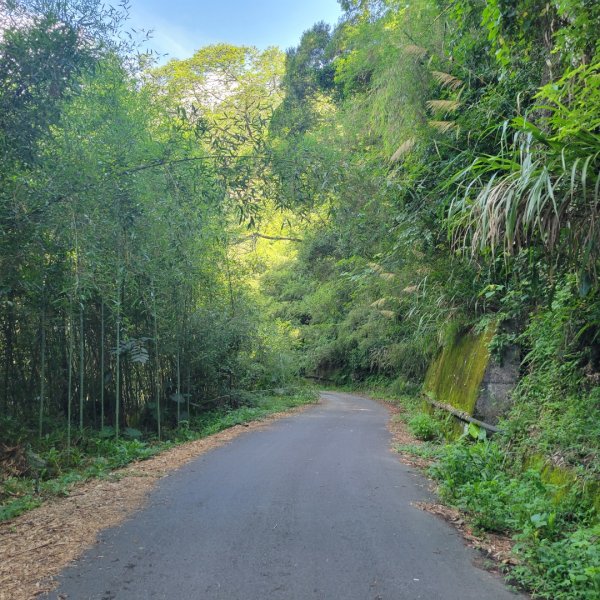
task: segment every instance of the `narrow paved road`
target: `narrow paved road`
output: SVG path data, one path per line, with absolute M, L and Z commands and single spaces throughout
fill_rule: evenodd
M 345 394 L 325 393 L 321 405 L 276 423 L 264 430 L 253 431 L 193 461 L 161 482 L 145 508 L 124 524 L 103 534 L 99 543 L 61 577 L 61 587 L 51 598 L 119 600 L 419 600 L 516 600 L 498 578 L 476 567 L 477 554 L 465 546 L 455 531 L 440 520 L 412 506 L 411 502 L 428 499 L 426 480 L 400 463 L 389 449 L 390 440 L 386 425 L 389 413 L 375 402 Z

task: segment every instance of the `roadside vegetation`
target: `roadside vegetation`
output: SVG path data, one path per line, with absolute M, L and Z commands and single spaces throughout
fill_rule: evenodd
M 68 446 L 64 428 L 58 426 L 53 433 L 45 436 L 42 444 L 37 444 L 35 454 L 27 444 L 32 434 L 24 428 L 2 423 L 6 447 L 14 449 L 3 454 L 3 479 L 0 491 L 0 521 L 11 519 L 53 497 L 69 495 L 75 485 L 91 478 L 112 477 L 111 473 L 135 461 L 144 460 L 175 445 L 203 438 L 234 426 L 260 420 L 270 415 L 315 402 L 318 396 L 310 386 L 266 392 L 248 393 L 243 404 L 237 408 L 222 408 L 206 412 L 189 420 L 181 421 L 177 428 L 164 431 L 162 442 L 153 434 L 145 434 L 138 429 L 126 428 L 119 439 L 115 439 L 114 431 L 110 426 L 99 432 L 85 430 Z
M 418 463 L 437 484 L 437 490 L 441 501 L 461 511 L 475 535 L 491 533 L 512 539 L 512 555 L 501 566 L 510 581 L 528 590 L 534 597 L 558 599 L 597 598 L 599 593 L 599 556 L 598 487 L 586 473 L 549 467 L 538 454 L 523 453 L 523 449 L 511 436 L 509 419 L 503 422 L 507 429 L 491 438 L 480 428 L 472 424 L 464 426 L 464 433 L 457 437 L 455 419 L 442 411 L 432 412 L 419 396 L 405 396 L 386 399 L 401 409 L 399 417 L 418 442 L 398 445 L 396 450 L 403 455 L 422 460 Z
M 259 391 L 294 387 L 301 376 L 363 390 L 377 389 L 401 404 L 408 428 L 426 443 L 411 450 L 435 461 L 431 469 L 444 500 L 466 512 L 474 527 L 513 536 L 515 564 L 507 575 L 540 598 L 586 600 L 600 595 L 600 341 L 600 43 L 600 4 L 583 0 L 340 0 L 345 15 L 335 26 L 317 22 L 287 53 L 221 44 L 201 49 L 192 57 L 159 65 L 127 28 L 125 15 L 94 0 L 13 1 L 2 4 L 0 65 L 0 392 L 3 511 L 9 517 L 68 487 L 70 480 L 98 474 L 171 444 L 269 411 Z M 493 330 L 490 352 L 499 361 L 508 346 L 518 346 L 522 359 L 512 406 L 492 440 L 474 426 L 457 439 L 455 422 L 424 407 L 418 395 L 431 360 L 458 335 Z M 11 456 L 25 457 L 24 477 L 10 475 Z
M 474 528 L 513 536 L 515 565 L 506 574 L 541 599 L 591 599 L 600 595 L 598 508 L 600 463 L 600 382 L 597 212 L 600 200 L 600 94 L 598 30 L 600 13 L 597 3 L 479 0 L 401 2 L 397 1 L 344 1 L 345 17 L 334 29 L 317 23 L 287 55 L 283 102 L 273 118 L 275 160 L 284 188 L 310 220 L 296 258 L 265 275 L 266 290 L 278 301 L 277 314 L 298 326 L 305 372 L 351 389 L 374 390 L 401 403 L 408 429 L 425 443 L 409 449 L 435 462 L 431 468 L 444 500 L 464 511 Z M 499 425 L 503 432 L 489 440 L 474 426 L 456 440 L 457 424 L 423 406 L 419 394 L 427 369 L 442 348 L 462 333 L 492 328 L 497 331 L 489 347 L 495 360 L 501 360 L 505 346 L 518 345 L 523 362 L 511 409 Z

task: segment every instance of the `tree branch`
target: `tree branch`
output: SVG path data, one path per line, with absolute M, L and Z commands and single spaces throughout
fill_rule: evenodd
M 233 244 L 240 244 L 250 240 L 254 240 L 258 238 L 275 241 L 287 241 L 299 243 L 303 242 L 303 239 L 294 237 L 282 236 L 272 236 L 255 232 L 254 233 L 239 239 L 233 242 Z

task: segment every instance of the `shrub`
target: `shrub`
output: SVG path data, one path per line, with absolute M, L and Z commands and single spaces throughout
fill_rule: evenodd
M 523 562 L 520 566 L 516 567 L 513 574 L 516 580 L 535 592 L 536 597 L 558 600 L 594 600 L 600 597 L 600 523 L 588 528 L 578 529 L 559 539 L 540 538 L 533 544 L 535 524 L 531 526 L 516 538 L 521 541 L 516 548 L 516 552 Z
M 439 422 L 432 416 L 426 413 L 418 413 L 411 417 L 408 422 L 408 427 L 412 434 L 419 439 L 425 441 L 429 441 L 440 437 L 441 429 Z

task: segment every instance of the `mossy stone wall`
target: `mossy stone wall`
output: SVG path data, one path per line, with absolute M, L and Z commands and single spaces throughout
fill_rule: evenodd
M 504 364 L 495 363 L 490 358 L 489 345 L 496 332 L 496 327 L 490 327 L 485 332 L 478 334 L 471 332 L 459 334 L 445 346 L 440 354 L 431 364 L 426 375 L 423 391 L 435 399 L 465 412 L 470 415 L 490 423 L 495 423 L 511 402 L 507 390 L 513 388 L 518 376 L 519 355 L 510 348 Z M 554 497 L 558 503 L 572 487 L 579 484 L 575 473 L 569 468 L 552 465 L 540 455 L 535 455 L 528 460 L 524 467 L 538 470 L 541 474 L 542 480 L 555 488 Z M 587 484 L 583 495 L 591 500 L 598 515 L 600 515 L 600 485 Z M 457 437 L 461 434 L 464 424 L 457 419 L 454 433 Z
M 453 406 L 471 415 L 475 415 L 477 402 L 480 395 L 481 387 L 490 359 L 490 355 L 488 347 L 495 333 L 495 327 L 490 327 L 485 332 L 478 334 L 469 333 L 457 335 L 453 341 L 445 346 L 442 352 L 429 367 L 424 384 L 424 392 L 432 395 L 436 400 Z

